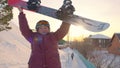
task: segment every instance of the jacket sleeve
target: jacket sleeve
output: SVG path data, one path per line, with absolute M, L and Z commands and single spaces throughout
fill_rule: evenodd
M 26 17 L 24 13 L 22 12 L 20 13 L 18 19 L 19 17 L 19 24 L 20 30 L 23 36 L 30 42 L 30 39 L 33 33 L 32 30 L 30 30 Z
M 60 27 L 54 34 L 56 38 L 57 41 L 61 40 L 68 32 L 70 27 L 70 24 L 66 23 L 67 22 L 62 22 L 61 26 Z

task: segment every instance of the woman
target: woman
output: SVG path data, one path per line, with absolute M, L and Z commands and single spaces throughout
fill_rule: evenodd
M 26 39 L 27 40 L 31 43 L 31 54 L 29 62 L 28 61 L 29 68 L 61 68 L 60 58 L 59 56 L 58 49 L 58 45 L 57 45 L 59 40 L 61 40 L 67 33 L 69 29 L 70 25 L 70 24 L 63 22 L 59 29 L 55 32 L 50 32 L 50 26 L 48 21 L 42 20 L 38 22 L 37 21 L 36 28 L 36 32 L 31 32 L 33 31 L 29 29 L 28 22 L 26 18 L 24 13 L 23 12 L 21 8 L 19 8 L 20 12 L 19 16 L 19 20 L 20 30 L 22 34 Z

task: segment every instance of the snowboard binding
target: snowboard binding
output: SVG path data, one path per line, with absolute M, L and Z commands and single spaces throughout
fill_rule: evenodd
M 29 0 L 27 3 L 27 7 L 28 9 L 33 11 L 37 11 L 37 10 L 40 6 L 41 1 L 39 0 Z
M 74 6 L 72 5 L 72 1 L 70 0 L 64 0 L 62 7 L 60 7 L 56 13 L 56 14 L 58 18 L 63 20 L 64 19 L 68 18 L 72 16 L 75 10 Z

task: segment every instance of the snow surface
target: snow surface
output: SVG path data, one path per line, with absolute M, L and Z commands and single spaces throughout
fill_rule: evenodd
M 97 68 L 120 68 L 120 55 L 110 54 L 107 50 L 103 50 L 101 51 L 95 51 L 91 54 L 93 55 L 90 59 L 90 61 L 94 63 L 95 64 Z
M 98 39 L 96 38 L 103 39 L 110 39 L 110 37 L 100 34 L 95 34 L 97 35 L 91 35 L 90 38 L 91 38 Z
M 8 31 L 4 31 L 0 32 L 0 68 L 28 68 L 28 65 L 27 65 L 30 55 L 30 46 L 29 42 L 25 40 L 25 39 L 21 34 L 18 28 L 19 27 L 12 23 L 9 25 L 12 26 L 12 29 Z M 86 65 L 75 51 L 69 48 L 64 49 L 60 50 L 59 49 L 60 56 L 62 67 L 63 68 L 80 68 L 78 67 L 85 68 L 89 68 Z M 72 59 L 72 54 L 74 54 L 73 57 Z M 94 68 L 93 66 L 92 68 Z
M 18 29 L 18 27 L 11 23 L 10 27 L 11 26 L 12 26 L 12 30 L 6 31 L 4 31 L 0 32 L 0 68 L 26 68 L 27 65 L 25 64 L 29 61 L 28 60 L 30 53 L 30 47 L 27 45 L 31 45 L 24 39 L 26 38 L 23 38 L 23 37 Z

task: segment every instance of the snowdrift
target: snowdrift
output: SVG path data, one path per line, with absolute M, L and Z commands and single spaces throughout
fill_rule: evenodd
M 110 53 L 106 50 L 99 50 L 101 51 L 97 50 L 99 51 L 95 51 L 91 54 L 94 56 L 90 57 L 90 61 L 94 63 L 97 68 L 120 68 L 120 56 L 118 55 L 112 54 Z

